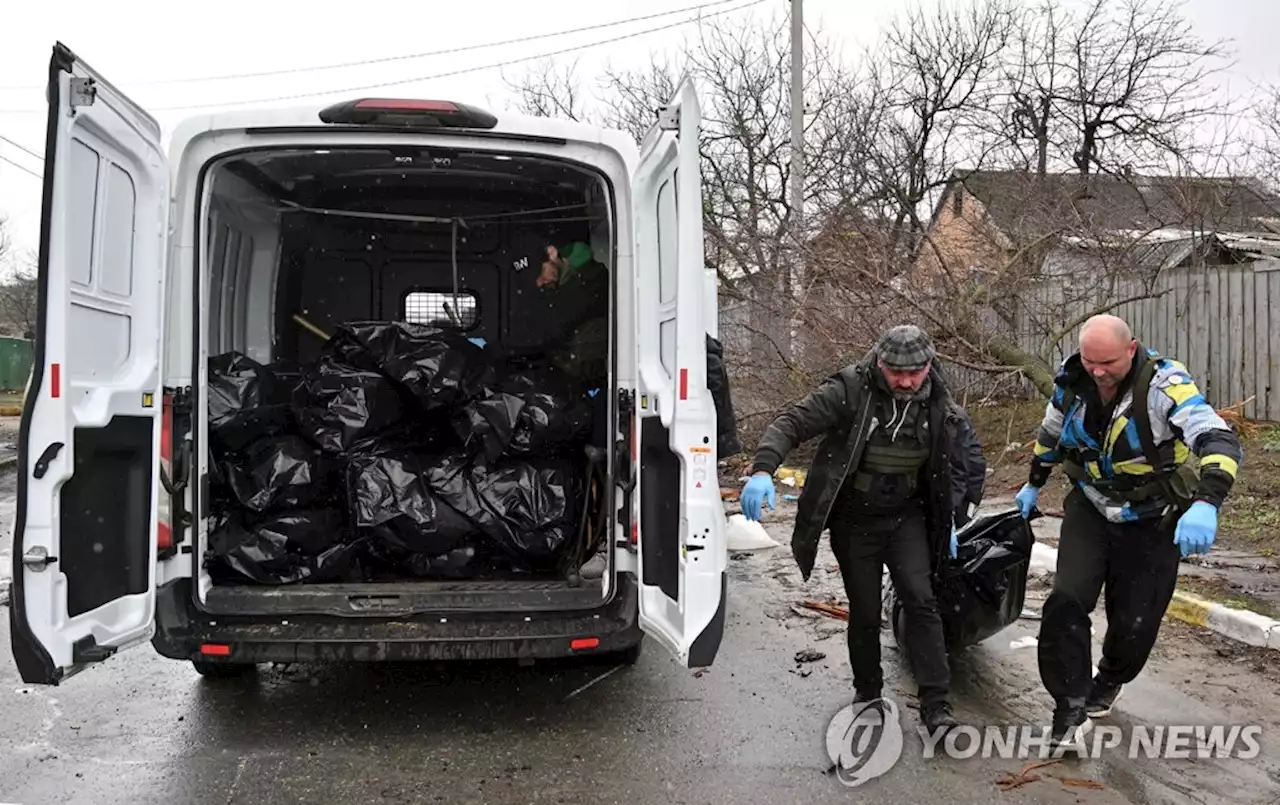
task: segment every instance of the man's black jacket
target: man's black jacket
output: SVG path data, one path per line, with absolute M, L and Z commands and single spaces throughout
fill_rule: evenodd
M 829 377 L 821 386 L 776 419 L 764 433 L 754 458 L 753 471 L 775 472 L 789 453 L 811 438 L 823 437 L 809 470 L 798 505 L 798 513 L 792 537 L 792 551 L 805 580 L 809 578 L 834 500 L 846 476 L 858 467 L 868 435 L 874 407 L 870 395 L 874 393 L 876 360 L 874 351 L 859 362 Z M 930 372 L 929 421 L 931 453 L 923 474 L 927 529 L 935 572 L 948 553 L 951 528 L 966 521 L 968 504 L 981 502 L 987 467 L 979 443 L 964 410 L 954 402 L 936 365 Z

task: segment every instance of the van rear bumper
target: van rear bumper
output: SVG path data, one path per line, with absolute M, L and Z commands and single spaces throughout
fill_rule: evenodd
M 156 631 L 151 643 L 158 653 L 171 659 L 242 664 L 274 662 L 361 661 L 379 662 L 549 658 L 597 654 L 625 650 L 639 644 L 642 634 L 638 622 L 638 594 L 634 575 L 620 573 L 613 598 L 600 608 L 573 611 L 399 618 L 301 616 L 288 618 L 206 616 L 193 607 L 189 578 L 177 581 L 157 589 Z M 204 646 L 227 647 L 214 649 L 217 653 L 206 653 Z

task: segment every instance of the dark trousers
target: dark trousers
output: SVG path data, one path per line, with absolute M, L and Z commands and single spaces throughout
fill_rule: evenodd
M 1160 527 L 1158 522 L 1110 523 L 1097 510 L 1078 488 L 1066 497 L 1053 590 L 1044 606 L 1038 646 L 1039 671 L 1045 688 L 1059 705 L 1082 707 L 1092 682 L 1091 614 L 1105 585 L 1106 632 L 1098 671 L 1101 681 L 1113 685 L 1129 683 L 1140 674 L 1155 643 L 1163 616 L 1174 593 L 1180 556 L 1171 526 Z
M 880 619 L 882 604 L 882 568 L 887 565 L 894 588 L 904 607 L 908 637 L 907 654 L 918 685 L 921 705 L 945 700 L 949 690 L 950 676 L 942 623 L 932 585 L 928 540 L 923 512 L 915 508 L 890 516 L 868 516 L 846 511 L 835 513 L 830 524 L 832 548 L 839 565 L 849 603 L 848 645 L 855 686 L 859 692 L 878 693 L 883 685 L 880 638 Z

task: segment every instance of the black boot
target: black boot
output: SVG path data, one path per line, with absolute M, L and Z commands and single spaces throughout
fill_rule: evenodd
M 1049 743 L 1049 749 L 1056 751 L 1060 749 L 1083 751 L 1085 747 L 1085 737 L 1092 727 L 1092 723 L 1084 707 L 1060 704 L 1054 711 Z
M 1122 690 L 1122 685 L 1111 685 L 1095 677 L 1086 700 L 1086 713 L 1091 718 L 1101 718 L 1109 715 Z
M 958 721 L 954 718 L 949 704 L 945 701 L 922 703 L 920 711 L 922 723 L 931 734 L 940 730 L 944 733 L 958 726 Z

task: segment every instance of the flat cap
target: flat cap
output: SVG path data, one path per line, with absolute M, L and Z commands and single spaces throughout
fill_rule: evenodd
M 900 325 L 890 329 L 882 336 L 877 348 L 878 356 L 889 368 L 901 371 L 913 371 L 922 369 L 935 358 L 936 353 L 930 337 L 920 328 L 914 325 Z

